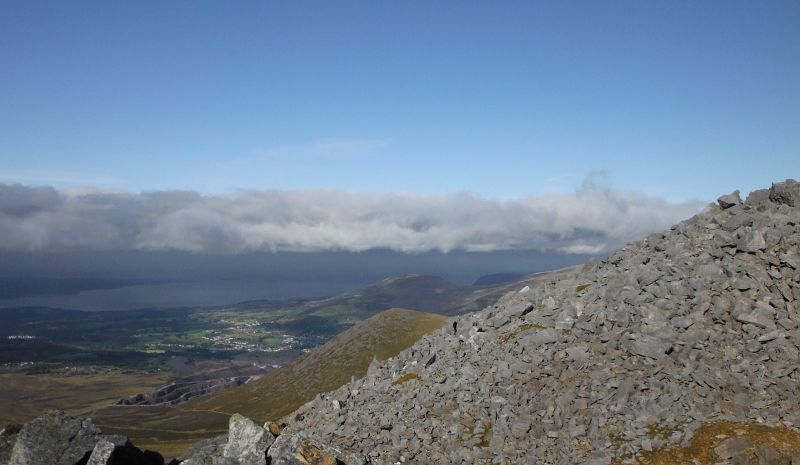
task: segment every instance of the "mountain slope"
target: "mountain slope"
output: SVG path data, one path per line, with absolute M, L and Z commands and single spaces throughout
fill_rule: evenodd
M 385 359 L 395 356 L 402 350 L 410 346 L 424 335 L 442 327 L 446 317 L 401 309 L 392 309 L 380 313 L 339 334 L 326 344 L 284 366 L 267 376 L 244 386 L 196 399 L 185 404 L 183 408 L 187 410 L 205 410 L 229 413 L 239 413 L 259 421 L 274 420 L 289 413 L 321 392 L 337 388 L 350 380 L 352 376 L 363 377 L 374 357 Z
M 800 184 L 790 180 L 750 194 L 743 203 L 737 193 L 725 196 L 693 218 L 618 250 L 599 264 L 589 262 L 579 272 L 510 294 L 482 312 L 456 317 L 405 351 L 373 368 L 367 376 L 317 398 L 286 417 L 290 424 L 269 451 L 273 463 L 290 463 L 293 444 L 310 443 L 348 463 L 580 463 L 600 465 L 649 461 L 656 452 L 686 463 L 791 463 L 800 423 L 800 313 Z

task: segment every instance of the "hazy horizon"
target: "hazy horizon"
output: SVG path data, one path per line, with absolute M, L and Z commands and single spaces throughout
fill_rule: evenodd
M 409 274 L 426 274 L 438 276 L 460 285 L 470 285 L 484 275 L 503 273 L 527 274 L 570 266 L 588 260 L 591 256 L 579 254 L 548 254 L 534 251 L 466 252 L 406 254 L 384 250 L 373 250 L 359 253 L 267 253 L 210 257 L 182 252 L 100 252 L 47 255 L 41 254 L 10 255 L 1 253 L 0 278 L 19 277 L 140 279 L 161 280 L 165 282 L 86 291 L 73 295 L 54 295 L 0 298 L 0 308 L 38 306 L 93 311 L 161 307 L 221 306 L 252 300 L 279 300 L 330 296 L 358 290 L 387 278 Z M 127 264 L 122 270 L 119 262 Z

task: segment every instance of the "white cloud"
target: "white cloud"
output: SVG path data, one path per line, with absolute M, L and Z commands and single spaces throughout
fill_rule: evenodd
M 188 191 L 170 191 L 136 194 L 122 191 L 87 188 L 56 189 L 27 187 L 16 184 L 0 185 L 0 250 L 50 250 L 73 249 L 113 250 L 177 250 L 216 254 L 234 254 L 255 251 L 362 251 L 381 248 L 405 252 L 445 251 L 489 251 L 526 249 L 570 253 L 602 253 L 661 230 L 696 213 L 703 204 L 698 201 L 676 204 L 637 192 L 623 192 L 587 184 L 577 193 L 523 198 L 511 201 L 488 200 L 465 192 L 452 195 L 424 196 L 406 193 L 355 193 L 331 190 L 269 191 L 247 191 L 224 195 L 203 195 Z

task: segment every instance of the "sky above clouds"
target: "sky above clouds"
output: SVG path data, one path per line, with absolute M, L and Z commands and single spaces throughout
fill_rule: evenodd
M 10 0 L 0 4 L 0 252 L 107 251 L 167 251 L 232 255 L 259 252 L 360 252 L 380 249 L 403 253 L 531 251 L 600 254 L 688 217 L 719 196 L 738 189 L 745 193 L 800 174 L 800 3 L 790 1 L 672 2 L 472 2 L 468 1 L 346 2 L 89 1 L 51 2 Z
M 589 171 L 606 170 L 609 184 L 623 191 L 636 190 L 676 202 L 692 199 L 711 200 L 736 188 L 746 192 L 797 174 L 800 163 L 800 6 L 795 2 L 414 2 L 222 2 L 88 1 L 68 2 L 6 1 L 0 5 L 0 179 L 27 185 L 90 186 L 131 191 L 189 190 L 219 195 L 242 189 L 334 189 L 438 195 L 468 191 L 495 200 L 574 191 Z

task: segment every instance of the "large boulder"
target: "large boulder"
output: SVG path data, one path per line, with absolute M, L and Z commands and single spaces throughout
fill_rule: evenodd
M 164 458 L 160 453 L 148 450 L 143 451 L 132 444 L 123 436 L 116 435 L 114 436 L 106 436 L 98 441 L 86 465 L 164 465 Z
M 13 448 L 14 443 L 14 439 L 4 435 L 0 434 L 0 464 L 6 464 L 10 459 Z
M 274 435 L 267 429 L 257 424 L 251 420 L 239 414 L 233 414 L 229 421 L 229 435 L 221 436 L 196 443 L 185 454 L 177 458 L 182 465 L 266 465 L 267 450 L 275 441 Z
M 274 436 L 266 429 L 247 418 L 238 414 L 233 414 L 229 421 L 229 428 L 228 441 L 223 450 L 223 457 L 231 459 L 235 459 L 237 464 L 244 465 L 266 465 L 266 451 L 273 444 L 275 440 Z
M 285 427 L 268 452 L 272 465 L 324 465 L 340 463 L 347 465 L 363 465 L 367 462 L 364 456 L 356 452 L 340 447 L 333 447 L 290 427 Z
M 191 446 L 186 453 L 176 458 L 181 465 L 215 465 L 214 458 L 220 458 L 227 443 L 228 438 L 227 434 L 217 437 L 201 441 Z
M 150 451 L 142 451 L 130 443 L 126 437 L 121 435 L 103 435 L 89 418 L 75 418 L 67 415 L 62 411 L 51 411 L 28 423 L 21 429 L 11 454 L 9 465 L 74 465 L 78 464 L 97 465 L 164 465 L 164 460 L 160 453 Z
M 91 419 L 82 419 L 70 417 L 62 411 L 52 411 L 27 423 L 21 430 L 13 449 L 9 465 L 73 465 L 83 459 L 92 452 L 95 446 L 103 437 L 100 430 L 92 423 Z

